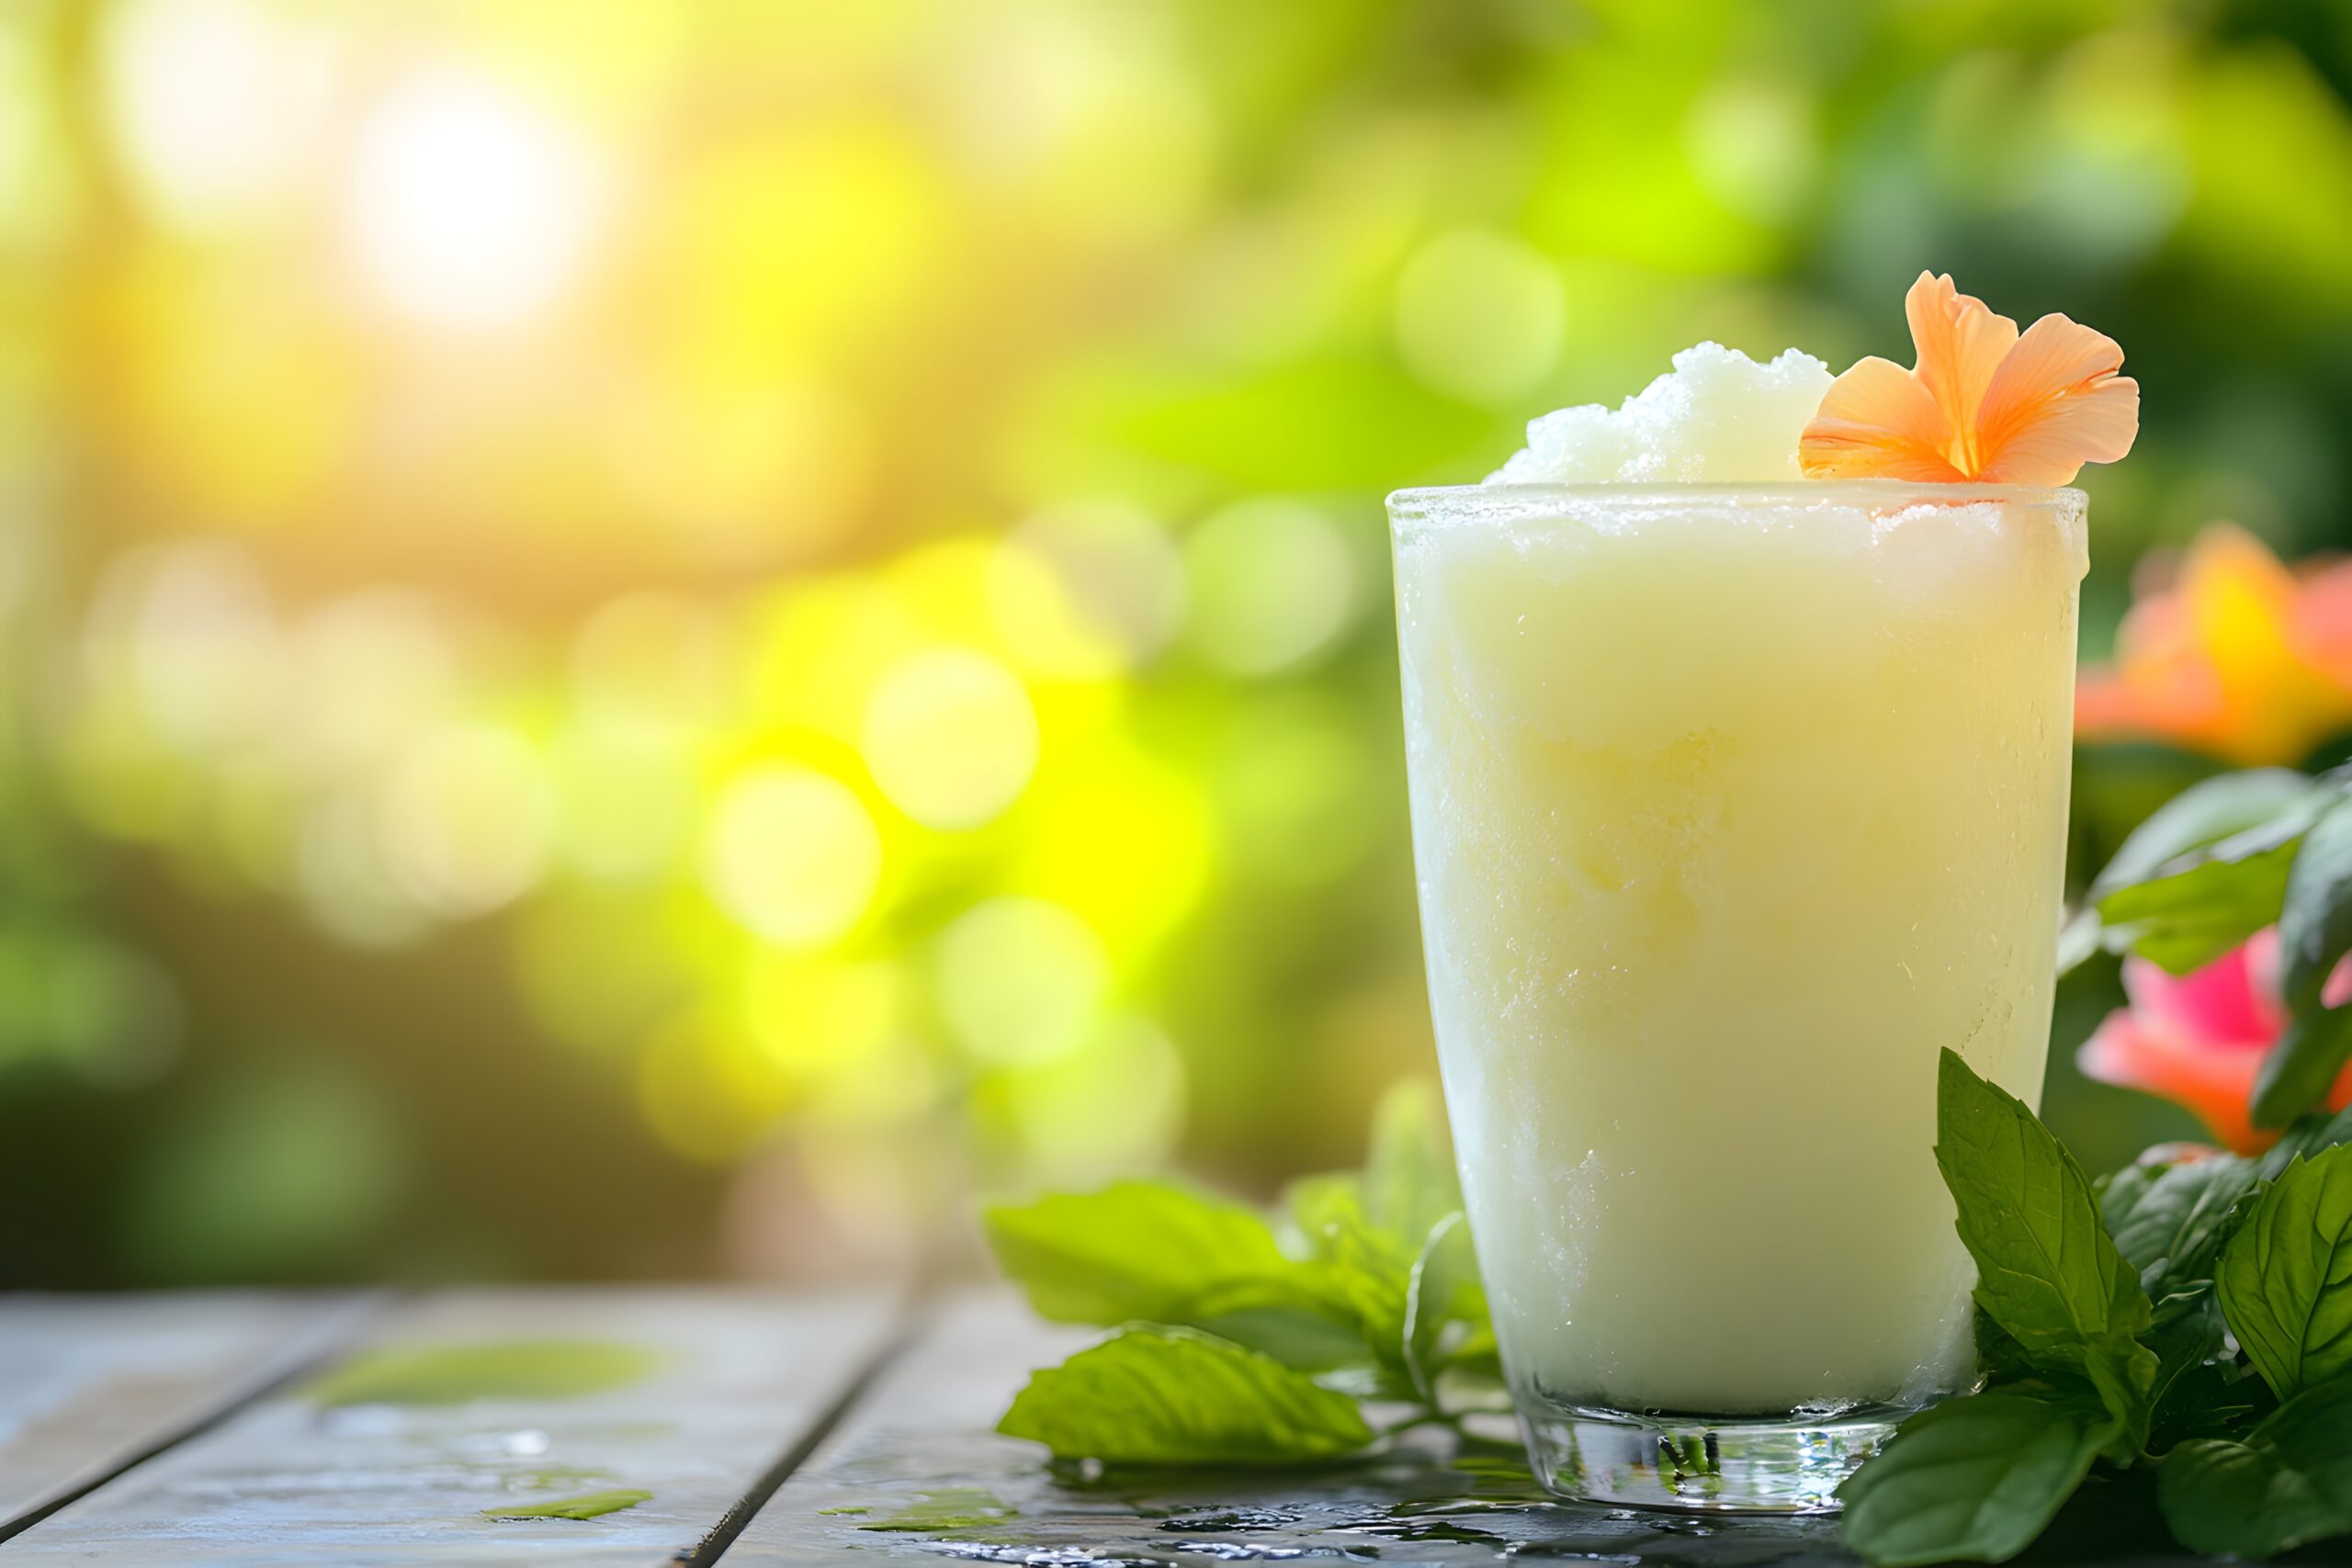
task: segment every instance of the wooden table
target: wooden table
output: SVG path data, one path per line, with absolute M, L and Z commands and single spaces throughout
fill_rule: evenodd
M 448 1292 L 422 1297 L 237 1293 L 0 1300 L 0 1563 L 217 1564 L 635 1563 L 825 1564 L 978 1562 L 1048 1567 L 1295 1560 L 1449 1565 L 1533 1561 L 1709 1565 L 1848 1564 L 1829 1519 L 1702 1519 L 1544 1501 L 1510 1450 L 1412 1449 L 1363 1464 L 1305 1474 L 1096 1476 L 1049 1472 L 1037 1449 L 989 1431 L 1027 1371 L 1087 1341 L 1089 1333 L 1041 1326 L 1003 1293 L 973 1291 L 920 1302 L 881 1289 L 816 1292 L 705 1288 Z M 2088 1508 L 2063 1522 L 2034 1560 L 2177 1562 L 2156 1542 L 2118 1540 Z

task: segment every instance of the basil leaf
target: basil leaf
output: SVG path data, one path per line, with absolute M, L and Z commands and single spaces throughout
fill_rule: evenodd
M 2182 1544 L 2200 1552 L 2267 1558 L 2314 1540 L 2352 1532 L 2352 1387 L 2340 1382 L 2314 1387 L 2280 1406 L 2244 1440 L 2203 1439 L 2184 1443 L 2168 1455 L 2159 1470 L 2158 1504 L 2167 1525 Z
M 1945 1401 L 1906 1419 L 1883 1449 L 1841 1485 L 1843 1542 L 1880 1568 L 1900 1568 L 1958 1560 L 1997 1562 L 2018 1554 L 2038 1536 L 2083 1480 L 2094 1459 L 2115 1438 L 2119 1423 L 2076 1399 L 2032 1387 L 2012 1386 Z
M 2214 846 L 2193 864 L 2158 878 L 2121 888 L 2099 900 L 2098 910 L 2109 933 L 2109 945 L 2121 945 L 2176 975 L 2191 972 L 2233 949 L 2278 917 L 2299 839 L 2272 841 L 2276 824 L 2257 828 Z
M 1052 1321 L 1111 1325 L 1135 1320 L 1183 1321 L 1187 1303 L 1214 1296 L 1220 1287 L 1248 1286 L 1253 1305 L 1265 1305 L 1270 1292 L 1306 1307 L 1323 1300 L 1303 1265 L 1284 1255 L 1264 1219 L 1252 1210 L 1159 1183 L 1123 1180 L 1097 1193 L 1052 1195 L 1028 1204 L 994 1206 L 984 1212 L 984 1231 L 1003 1273 L 1025 1292 L 1035 1311 Z
M 2216 1155 L 2165 1166 L 2133 1165 L 2118 1173 L 2101 1195 L 2101 1218 L 2121 1255 L 2139 1273 L 2143 1290 L 2157 1302 L 2185 1292 L 2209 1279 L 2231 1225 L 2235 1206 L 2256 1186 L 2258 1168 L 2234 1156 Z
M 2290 1166 L 2258 1201 L 2224 1251 L 2217 1280 L 2227 1322 L 2250 1360 L 2283 1401 L 2306 1385 L 2352 1372 L 2352 1153 L 2339 1147 Z
M 2282 993 L 2290 1010 L 2300 1014 L 2318 1005 L 2325 981 L 2352 945 L 2352 803 L 2339 802 L 2320 818 L 2306 833 L 2287 881 L 2279 924 L 2283 959 Z
M 1937 1161 L 1956 1203 L 1958 1233 L 1979 1267 L 1975 1302 L 2016 1341 L 2030 1362 L 2044 1371 L 2084 1377 L 2095 1387 L 2133 1446 L 2144 1438 L 2156 1358 L 2134 1338 L 2151 1324 L 2151 1303 L 2104 1228 L 2089 1181 L 2075 1160 L 2019 1100 L 1975 1075 L 1949 1047 L 1939 1062 Z
M 997 1427 L 1001 1433 L 1044 1443 L 1057 1458 L 1141 1464 L 1284 1463 L 1330 1459 L 1367 1445 L 1374 1435 L 1352 1400 L 1261 1354 L 1193 1329 L 1138 1325 L 1031 1377 Z
M 2251 1119 L 2256 1126 L 2278 1126 L 2324 1100 L 2347 1058 L 2352 1058 L 2352 1006 L 2335 1008 L 2317 1008 L 2293 1015 L 2284 1034 L 2267 1055 L 2257 1077 L 2249 1110 Z

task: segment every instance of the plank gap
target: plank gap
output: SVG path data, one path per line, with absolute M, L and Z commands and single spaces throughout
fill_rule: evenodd
M 681 1568 L 704 1568 L 718 1562 L 775 1495 L 816 1451 L 888 1371 L 906 1354 L 937 1317 L 935 1299 L 918 1294 L 901 1314 L 899 1323 L 836 1397 L 752 1483 L 701 1540 L 668 1560 Z
M 259 1378 L 222 1398 L 215 1405 L 128 1454 L 120 1461 L 0 1523 L 0 1544 L 10 1540 L 68 1506 L 97 1492 L 162 1455 L 216 1428 L 255 1404 L 318 1374 L 352 1349 L 364 1329 L 381 1318 L 400 1297 L 399 1292 L 384 1292 L 363 1295 L 315 1330 L 318 1342 L 276 1371 Z

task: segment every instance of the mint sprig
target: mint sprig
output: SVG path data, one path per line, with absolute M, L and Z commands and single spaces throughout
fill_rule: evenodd
M 1469 1404 L 1493 1404 L 1499 1376 L 1493 1333 L 1435 1100 L 1418 1086 L 1406 1086 L 1383 1101 L 1364 1170 L 1309 1178 L 1293 1185 L 1276 1222 L 1242 1206 L 1170 1184 L 1135 1181 L 987 1210 L 983 1227 L 1001 1269 L 1044 1317 L 1118 1328 L 1111 1338 L 1031 1379 L 999 1429 L 1045 1443 L 1057 1458 L 1122 1463 L 1272 1463 L 1324 1461 L 1381 1440 L 1356 1404 L 1370 1398 L 1405 1407 L 1385 1430 L 1453 1419 Z
M 2079 1168 L 2025 1107 L 1945 1051 L 1939 1069 L 1938 1160 L 1956 1205 L 1958 1232 L 1978 1263 L 1979 1344 L 1987 1386 L 1915 1416 L 1841 1488 L 1846 1543 L 1884 1568 L 1944 1561 L 2003 1562 L 2031 1542 L 2095 1467 L 2155 1466 L 2159 1507 L 2177 1539 L 2197 1550 L 2260 1555 L 2352 1532 L 2352 1153 L 2342 1146 L 2352 1118 L 2305 1117 L 2260 1161 L 2227 1156 L 2130 1168 L 2108 1179 L 2097 1201 Z

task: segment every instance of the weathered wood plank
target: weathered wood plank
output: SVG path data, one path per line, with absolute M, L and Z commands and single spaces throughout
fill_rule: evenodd
M 355 1293 L 311 1294 L 208 1292 L 130 1296 L 24 1295 L 0 1299 L 0 1531 L 187 1432 L 325 1350 L 354 1328 L 377 1299 Z
M 786 1450 L 799 1441 L 897 1331 L 897 1295 L 885 1290 L 796 1294 L 745 1289 L 458 1292 L 399 1308 L 366 1337 L 366 1348 L 311 1383 L 266 1398 L 37 1524 L 6 1547 L 11 1562 L 401 1564 L 528 1560 L 649 1564 L 695 1544 Z M 493 1516 L 598 1495 L 611 1510 L 588 1518 Z
M 1728 1518 L 1613 1509 L 1549 1500 L 1533 1483 L 1514 1440 L 1413 1443 L 1374 1461 L 1316 1471 L 1055 1473 L 1039 1449 L 989 1431 L 1032 1367 L 1057 1359 L 1094 1335 L 1041 1327 L 1006 1295 L 980 1295 L 955 1304 L 753 1517 L 726 1558 L 726 1568 L 877 1568 L 885 1562 L 975 1561 L 1062 1568 L 1088 1562 L 1201 1568 L 1211 1562 L 1306 1559 L 1453 1568 L 1552 1559 L 1674 1568 L 1856 1568 L 1857 1560 L 1838 1550 L 1834 1518 Z M 2093 1503 L 2065 1518 L 2026 1562 L 2124 1563 L 2148 1568 L 2188 1562 L 2157 1540 L 2120 1538 Z

